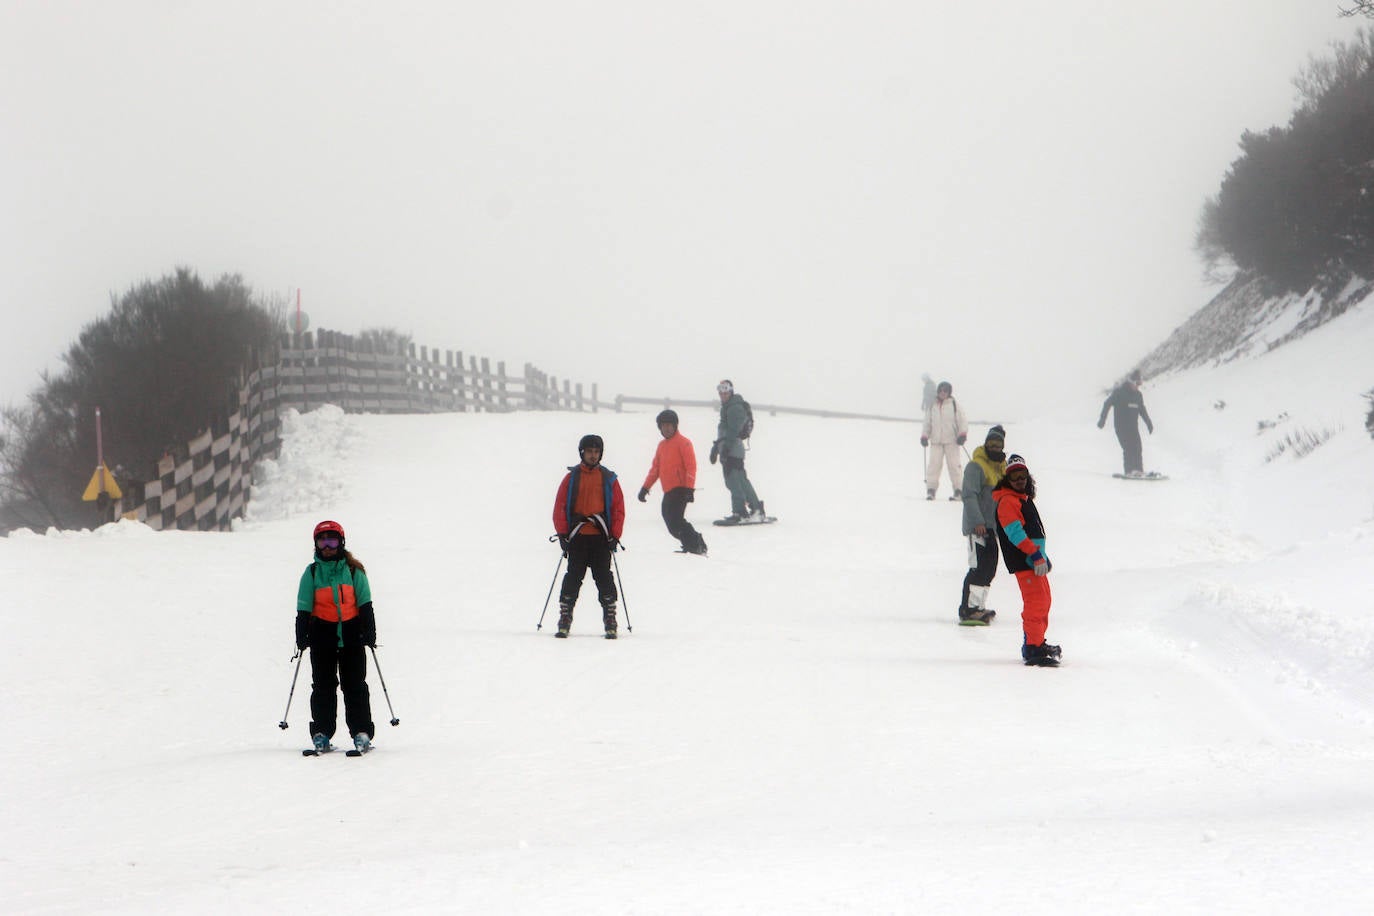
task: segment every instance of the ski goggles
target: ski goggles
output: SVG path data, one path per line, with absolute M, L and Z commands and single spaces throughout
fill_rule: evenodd
M 340 547 L 342 543 L 342 539 L 336 535 L 330 534 L 325 534 L 315 539 L 316 547 L 323 548 L 336 548 Z
M 716 389 L 719 394 L 733 393 L 733 387 L 731 382 L 723 381 L 717 385 Z

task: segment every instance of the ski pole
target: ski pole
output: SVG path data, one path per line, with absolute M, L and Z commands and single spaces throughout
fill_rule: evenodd
M 625 597 L 623 585 L 618 566 L 618 561 L 615 553 L 626 548 L 617 540 L 612 540 L 605 522 L 598 516 L 593 516 L 603 533 L 611 544 L 611 551 L 622 607 L 624 608 L 628 632 L 633 631 L 628 610 L 628 603 Z
M 293 676 L 287 704 L 283 714 L 283 718 L 279 723 L 279 728 L 285 731 L 288 727 L 287 716 L 294 694 L 294 690 L 302 661 L 304 656 L 304 650 L 298 650 L 296 657 L 297 662 Z
M 542 629 L 542 622 L 546 613 L 549 602 L 551 598 L 552 592 L 557 582 L 558 575 L 564 559 L 566 555 L 561 553 L 557 563 L 554 575 L 549 588 L 545 603 L 536 627 L 537 631 Z
M 391 717 L 389 724 L 393 726 L 399 725 L 399 720 L 396 716 L 392 708 L 385 682 L 376 654 L 375 647 L 369 647 L 373 656 L 374 666 L 377 671 L 379 681 L 381 684 Z
M 613 547 L 612 552 L 612 557 L 616 576 L 619 587 L 620 593 L 621 604 L 625 614 L 627 627 L 627 631 L 633 632 L 633 628 L 631 622 L 628 610 L 628 605 L 618 565 L 618 561 L 615 556 L 616 551 Z
M 536 627 L 537 631 L 542 629 L 542 622 L 546 613 L 551 596 L 558 577 L 558 573 L 566 556 L 566 550 L 560 554 L 560 555 L 546 599 L 543 609 Z M 576 535 L 584 523 L 580 521 L 572 530 L 568 536 L 570 538 Z M 549 543 L 558 540 L 558 535 L 549 536 Z

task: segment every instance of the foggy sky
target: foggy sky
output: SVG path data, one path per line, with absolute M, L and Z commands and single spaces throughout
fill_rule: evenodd
M 971 416 L 1014 420 L 1035 403 L 1106 386 L 1211 296 L 1191 247 L 1198 211 L 1236 155 L 1240 132 L 1287 122 L 1297 69 L 1360 23 L 1337 18 L 1335 0 L 1187 0 L 1138 3 L 707 2 L 691 3 L 0 3 L 0 299 L 8 330 L 0 344 L 0 401 L 19 402 L 115 294 L 185 264 L 209 281 L 233 271 L 262 293 L 301 296 L 313 325 L 351 332 L 379 325 L 415 334 L 416 340 L 600 384 L 600 392 L 711 399 L 715 380 L 729 376 L 750 400 L 914 416 L 922 371 L 949 380 Z

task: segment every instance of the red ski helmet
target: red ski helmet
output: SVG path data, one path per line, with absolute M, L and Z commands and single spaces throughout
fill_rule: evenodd
M 321 534 L 331 532 L 336 533 L 339 537 L 341 542 L 346 540 L 345 532 L 341 525 L 337 522 L 332 520 L 325 520 L 317 524 L 314 529 L 313 535 L 313 539 L 317 539 Z

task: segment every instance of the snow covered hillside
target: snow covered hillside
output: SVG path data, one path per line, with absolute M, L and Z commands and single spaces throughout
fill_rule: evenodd
M 1367 912 L 1373 907 L 1374 615 L 1374 445 L 1362 428 L 1374 312 L 1365 305 L 1267 356 L 1167 378 L 1144 389 L 1158 433 L 1145 441 L 1146 465 L 1171 474 L 1169 482 L 1115 481 L 1121 455 L 1093 397 L 1032 403 L 1001 421 L 1038 480 L 1054 569 L 1050 639 L 1064 646 L 1060 670 L 1021 666 L 1018 592 L 1003 570 L 992 587 L 1000 618 L 986 630 L 954 625 L 964 558 L 957 504 L 923 500 L 917 430 L 907 425 L 759 415 L 748 471 L 779 524 L 742 530 L 709 527 L 729 506 L 718 468 L 705 464 L 715 419 L 710 411 L 681 411 L 702 465 L 690 518 L 705 530 L 710 557 L 674 555 L 657 507 L 632 500 L 658 441 L 651 415 L 536 414 L 357 417 L 326 407 L 289 423 L 286 450 L 256 491 L 250 517 L 235 533 L 156 533 L 130 522 L 81 533 L 17 533 L 0 541 L 4 585 L 0 715 L 10 747 L 1 776 L 0 913 L 172 912 L 753 913 Z M 294 594 L 316 520 L 338 518 L 373 580 L 385 681 L 401 725 L 391 729 L 377 672 L 371 672 L 378 752 L 307 760 L 308 664 L 282 731 L 277 729 L 290 687 Z M 624 551 L 618 557 L 632 633 L 603 641 L 588 580 L 569 641 L 535 628 L 558 558 L 549 520 L 556 485 L 583 432 L 601 433 L 630 503 Z M 1303 458 L 1278 444 L 1306 432 L 1326 441 Z

